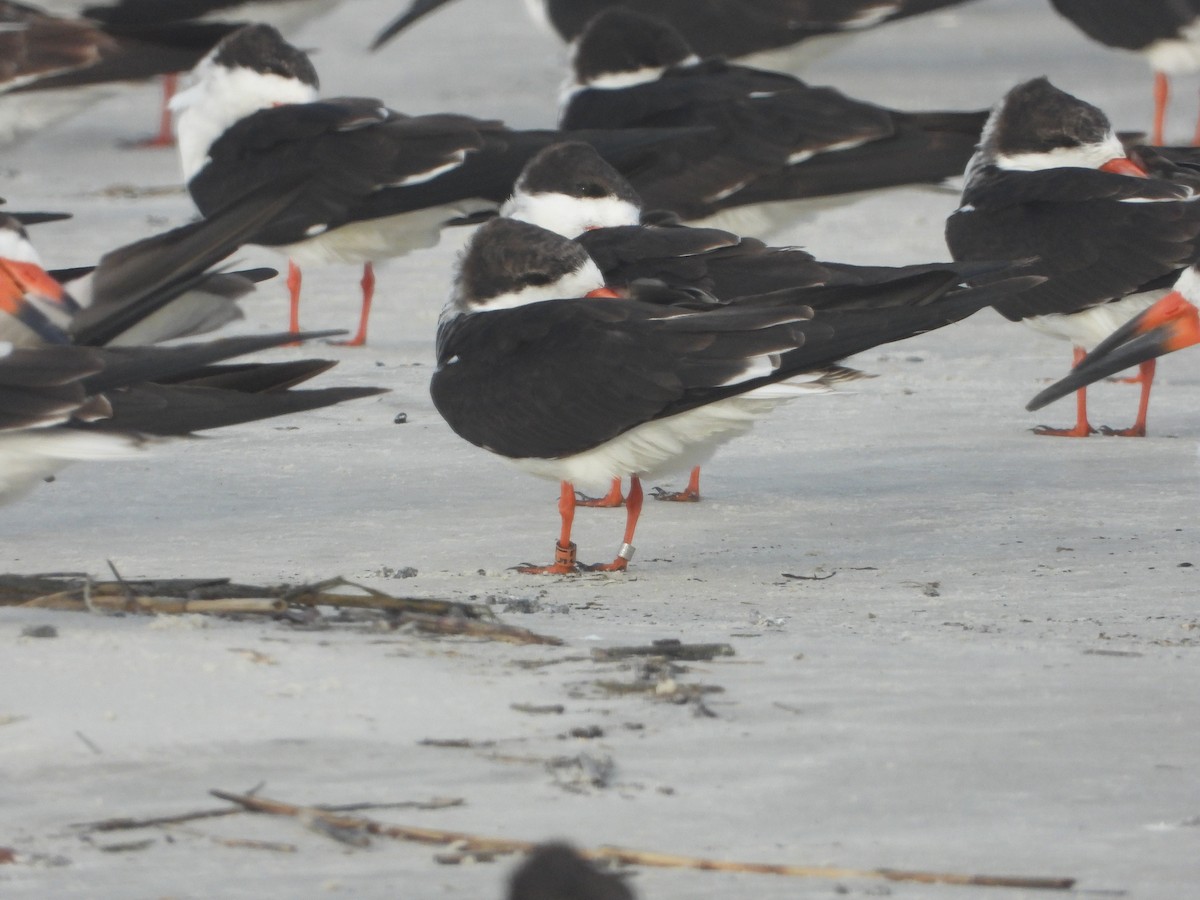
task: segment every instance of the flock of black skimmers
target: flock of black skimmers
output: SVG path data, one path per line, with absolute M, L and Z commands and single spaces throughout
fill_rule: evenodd
M 187 0 L 61 1 L 39 8 L 0 1 L 0 140 L 14 140 L 125 81 L 189 71 L 185 88 L 167 90 L 183 179 L 201 219 L 107 253 L 92 270 L 44 270 L 25 229 L 55 213 L 9 213 L 0 222 L 0 501 L 19 496 L 72 460 L 121 457 L 157 440 L 379 394 L 381 388 L 296 388 L 332 367 L 330 361 L 232 362 L 256 350 L 333 336 L 299 329 L 302 267 L 339 261 L 362 265 L 360 322 L 348 345 L 366 343 L 377 262 L 434 245 L 447 227 L 473 227 L 440 319 L 431 389 L 436 408 L 459 437 L 561 485 L 554 562 L 522 572 L 623 571 L 631 560 L 645 477 L 691 469 L 688 487 L 658 499 L 698 501 L 702 462 L 778 405 L 864 377 L 844 360 L 872 347 L 951 325 L 985 308 L 1072 342 L 1077 365 L 1028 404 L 1031 410 L 1076 392 L 1077 424 L 1039 434 L 1087 437 L 1086 385 L 1135 365 L 1142 393 L 1135 423 L 1112 434 L 1144 436 L 1156 356 L 1199 342 L 1200 149 L 1160 146 L 1168 74 L 1200 69 L 1200 0 L 1049 0 L 1085 33 L 1116 48 L 1145 52 L 1155 73 L 1155 141 L 1118 135 L 1102 110 L 1037 76 L 1014 87 L 989 111 L 900 111 L 807 84 L 789 72 L 818 45 L 967 0 L 723 0 L 542 0 L 529 7 L 571 45 L 571 68 L 556 129 L 524 130 L 451 112 L 412 116 L 365 97 L 321 98 L 315 65 L 278 30 L 335 7 L 335 0 L 262 0 L 246 3 Z M 891 267 L 825 262 L 796 247 L 771 246 L 762 238 L 808 204 L 847 200 L 887 187 L 941 183 L 963 175 L 962 203 L 945 222 L 950 260 Z M 241 314 L 236 301 L 274 270 L 227 271 L 221 262 L 243 244 L 272 246 L 288 257 L 289 328 L 274 335 L 175 342 L 213 331 Z M 570 527 L 577 506 L 626 506 L 626 530 L 612 563 L 579 563 Z M 448 0 L 417 0 L 374 41 L 380 47 Z M 729 222 L 753 223 L 757 233 L 730 231 Z

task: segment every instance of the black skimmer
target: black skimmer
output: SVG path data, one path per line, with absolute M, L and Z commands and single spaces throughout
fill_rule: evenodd
M 231 272 L 213 268 L 285 207 L 295 195 L 269 185 L 209 217 L 106 253 L 95 267 L 47 272 L 18 220 L 0 215 L 0 278 L 8 284 L 7 317 L 0 317 L 0 339 L 21 348 L 55 342 L 97 346 L 121 346 L 146 344 L 206 333 L 242 316 L 236 301 L 253 290 L 256 283 L 276 274 L 272 269 L 260 269 Z
M 1152 139 L 1155 144 L 1164 143 L 1164 123 L 1169 91 L 1169 76 L 1194 73 L 1200 69 L 1200 0 L 1064 0 L 1051 0 L 1053 7 L 1089 37 L 1109 47 L 1138 53 L 1145 56 L 1154 73 L 1154 113 Z M 1200 124 L 1198 124 L 1194 141 L 1200 144 Z
M 1048 277 L 1044 283 L 994 305 L 1009 320 L 1026 322 L 1039 330 L 1072 341 L 1078 363 L 1086 347 L 1094 345 L 1156 301 L 1200 252 L 1200 205 L 1194 172 L 1182 172 L 1179 180 L 1150 176 L 1127 156 L 1103 112 L 1039 78 L 1014 87 L 992 112 L 978 153 L 969 168 L 961 206 L 947 221 L 946 240 L 955 259 L 1034 258 L 1029 271 Z M 1131 428 L 1110 433 L 1137 437 L 1145 434 L 1145 416 L 1154 370 L 1151 361 L 1142 365 L 1138 380 L 1142 389 L 1139 417 Z M 1093 433 L 1086 414 L 1086 391 L 1079 389 L 1076 426 L 1069 429 L 1036 428 L 1040 434 L 1080 437 Z M 1155 158 L 1155 171 L 1163 171 L 1170 163 L 1162 156 Z
M 177 87 L 177 72 L 187 70 L 226 33 L 250 22 L 268 23 L 287 34 L 340 5 L 341 0 L 107 0 L 41 0 L 38 7 L 58 17 L 83 18 L 97 24 L 115 37 L 137 39 L 147 36 L 153 38 L 158 29 L 167 29 L 166 33 L 172 33 L 171 26 L 179 26 L 182 34 L 209 35 L 200 53 L 174 71 L 163 73 L 163 103 L 158 134 L 144 142 L 143 146 L 171 146 L 174 142 L 171 117 L 168 104 Z
M 0 223 L 0 503 L 13 499 L 72 460 L 118 458 L 146 445 L 150 438 L 176 436 L 316 408 L 383 392 L 375 387 L 294 391 L 290 389 L 333 367 L 333 362 L 316 359 L 266 363 L 217 364 L 245 354 L 300 340 L 332 336 L 341 332 L 253 336 L 166 347 L 135 345 L 136 340 L 164 340 L 198 333 L 230 320 L 231 293 L 244 292 L 251 278 L 207 271 L 294 198 L 272 186 L 209 218 L 107 253 L 85 280 L 72 282 L 82 305 L 43 269 L 18 222 Z
M 493 214 L 508 196 L 523 164 L 539 149 L 564 137 L 558 131 L 514 131 L 497 122 L 450 114 L 408 116 L 385 108 L 379 100 L 366 98 L 317 99 L 318 76 L 309 59 L 268 26 L 248 26 L 222 41 L 196 69 L 196 84 L 177 95 L 179 149 L 188 190 L 204 215 L 266 182 L 280 178 L 304 180 L 306 187 L 295 202 L 256 236 L 253 242 L 278 247 L 291 258 L 288 281 L 292 299 L 292 328 L 297 328 L 301 265 L 335 262 L 363 264 L 361 321 L 351 344 L 364 344 L 374 284 L 373 262 L 437 244 L 442 227 Z M 643 160 L 657 142 L 681 140 L 695 133 L 688 129 L 615 129 L 577 132 L 619 167 Z
M 535 847 L 510 877 L 506 900 L 635 900 L 635 896 L 622 875 L 601 871 L 566 843 L 546 843 Z
M 840 0 L 815 3 L 807 0 L 679 0 L 525 0 L 533 20 L 550 28 L 565 42 L 575 42 L 593 16 L 609 8 L 627 8 L 657 18 L 674 26 L 703 57 L 721 56 L 764 68 L 794 71 L 848 37 L 883 24 L 960 4 L 965 0 Z M 405 11 L 381 31 L 371 46 L 375 50 L 412 24 L 445 4 L 450 0 L 414 0 Z
M 1041 392 L 1025 407 L 1033 411 L 1099 380 L 1136 365 L 1153 364 L 1156 357 L 1200 343 L 1200 311 L 1188 298 L 1200 298 L 1200 274 L 1193 265 L 1183 271 L 1176 283 L 1174 290 L 1120 327 L 1099 344 L 1074 367 L 1069 374 Z M 1145 408 L 1138 412 L 1144 420 Z
M 789 75 L 733 65 L 714 57 L 701 62 L 682 36 L 666 23 L 618 7 L 593 18 L 574 47 L 572 84 L 566 88 L 559 126 L 565 129 L 685 126 L 705 126 L 711 131 L 684 142 L 629 175 L 632 183 L 649 208 L 671 210 L 688 221 L 708 218 L 732 209 L 774 210 L 790 223 L 796 209 L 780 202 L 842 197 L 869 190 L 915 184 L 937 184 L 960 174 L 978 142 L 986 111 L 913 113 L 896 111 L 850 98 L 832 88 L 810 86 Z M 731 229 L 744 233 L 761 233 L 761 227 Z
M 336 8 L 343 0 L 40 0 L 39 5 L 59 15 L 80 16 L 112 26 L 133 28 L 177 22 L 193 21 L 246 24 L 251 23 L 269 24 L 284 32 L 293 31 Z
M 237 28 L 237 24 L 170 22 L 132 27 L 109 26 L 85 19 L 58 18 L 23 4 L 0 2 L 0 143 L 11 142 L 88 108 L 126 82 L 139 81 L 192 68 L 224 36 Z
M 623 543 L 613 562 L 590 568 L 597 571 L 624 571 L 633 553 L 633 538 L 642 503 L 641 477 L 696 466 L 725 442 L 747 431 L 758 416 L 786 401 L 862 375 L 837 364 L 849 355 L 958 321 L 995 299 L 969 290 L 947 295 L 959 280 L 957 273 L 932 273 L 900 292 L 858 289 L 863 303 L 840 309 L 815 309 L 794 298 L 771 295 L 722 303 L 695 291 L 676 291 L 675 302 L 663 302 L 661 285 L 652 289 L 652 303 L 640 298 L 635 289 L 627 299 L 604 289 L 602 276 L 580 244 L 528 223 L 499 218 L 482 226 L 468 245 L 438 331 L 437 368 L 430 384 L 434 405 L 453 430 L 469 442 L 505 458 L 533 474 L 560 481 L 561 528 L 553 565 L 521 567 L 530 574 L 565 574 L 578 570 L 571 529 L 576 504 L 575 484 L 607 488 L 614 477 L 631 476 Z
M 185 436 L 200 431 L 313 409 L 382 392 L 378 389 L 353 387 L 295 391 L 290 389 L 335 365 L 323 360 L 220 366 L 221 361 L 293 341 L 297 336 L 286 333 L 163 347 L 94 348 L 70 346 L 14 348 L 7 344 L 0 348 L 0 503 L 15 500 L 73 460 L 124 458 L 159 438 Z M 301 338 L 322 337 L 329 333 L 314 333 Z M 8 289 L 0 282 L 0 295 Z
M 650 280 L 677 287 L 698 288 L 724 301 L 747 295 L 780 294 L 795 296 L 817 310 L 861 302 L 856 286 L 880 293 L 901 291 L 904 283 L 920 286 L 924 276 L 956 274 L 960 283 L 986 275 L 994 280 L 1005 279 L 1006 290 L 1014 290 L 1011 268 L 988 264 L 943 262 L 900 267 L 862 266 L 820 261 L 798 247 L 769 247 L 761 241 L 714 229 L 688 227 L 656 212 L 644 217 L 641 200 L 629 182 L 584 143 L 566 142 L 545 148 L 529 161 L 500 214 L 546 228 L 580 243 L 600 269 L 607 287 L 620 290 L 634 282 Z M 692 470 L 686 489 L 674 493 L 655 488 L 656 500 L 694 501 L 699 499 L 699 467 Z M 582 498 L 582 506 L 619 506 L 622 499 L 618 482 L 602 499 Z

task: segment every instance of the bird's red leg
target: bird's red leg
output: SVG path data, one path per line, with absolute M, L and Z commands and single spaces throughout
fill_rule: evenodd
M 295 334 L 300 332 L 299 319 L 299 308 L 302 279 L 301 270 L 293 261 L 289 259 L 286 283 L 289 292 L 290 304 L 289 333 Z
M 1198 118 L 1196 129 L 1194 133 L 1193 142 L 1193 146 L 1200 146 L 1200 118 Z
M 561 518 L 560 536 L 555 548 L 555 562 L 548 566 L 533 566 L 525 565 L 517 566 L 516 570 L 524 574 L 572 574 L 578 571 L 576 560 L 576 546 L 570 539 L 576 502 L 574 487 L 570 482 L 562 481 L 560 487 L 559 511 Z
M 578 506 L 593 508 L 615 508 L 621 506 L 625 503 L 621 488 L 621 480 L 618 476 L 612 480 L 610 490 L 605 496 L 598 498 L 593 498 L 577 492 L 576 501 Z
M 1137 419 L 1131 428 L 1121 431 L 1103 429 L 1104 433 L 1122 436 L 1144 436 L 1146 432 L 1146 420 L 1150 392 L 1156 368 L 1156 356 L 1200 344 L 1200 311 L 1177 291 L 1173 291 L 1133 319 L 1115 334 L 1127 340 L 1136 336 L 1146 346 L 1139 348 L 1139 353 L 1152 352 L 1151 358 L 1140 363 L 1138 376 L 1128 381 L 1141 384 L 1142 388 Z
M 643 499 L 643 493 L 640 479 L 636 476 L 631 476 L 629 491 L 626 499 L 627 521 L 622 545 L 614 561 L 608 564 L 598 564 L 582 567 L 590 571 L 610 572 L 625 571 L 634 553 L 634 548 L 632 544 L 636 527 L 642 507 Z
M 162 83 L 162 105 L 160 115 L 160 125 L 157 135 L 137 142 L 136 146 L 144 148 L 171 147 L 175 145 L 175 140 L 172 127 L 173 121 L 169 104 L 177 90 L 178 76 L 172 73 L 163 76 Z
M 360 283 L 362 291 L 362 304 L 358 329 L 354 337 L 347 341 L 333 342 L 343 346 L 364 346 L 366 341 L 369 316 L 372 303 L 375 285 L 375 279 L 372 262 L 365 262 L 363 269 L 363 275 Z
M 1155 107 L 1152 137 L 1152 143 L 1157 146 L 1162 146 L 1164 142 L 1165 113 L 1169 94 L 1169 88 L 1167 76 L 1161 72 L 1155 72 L 1154 93 Z
M 700 498 L 699 482 L 701 467 L 696 465 L 691 471 L 687 487 L 682 491 L 670 492 L 658 487 L 653 489 L 653 495 L 656 500 L 678 502 L 699 502 Z
M 1151 388 L 1156 369 L 1156 360 L 1152 359 L 1139 364 L 1139 375 L 1129 382 L 1142 384 L 1137 417 L 1134 424 L 1128 429 L 1116 430 L 1105 427 L 1101 429 L 1104 434 L 1117 436 L 1136 437 L 1144 437 L 1146 433 L 1146 422 Z
M 1035 434 L 1047 436 L 1080 437 L 1086 437 L 1095 432 L 1088 422 L 1086 400 L 1086 387 L 1076 390 L 1077 404 L 1077 422 L 1073 429 L 1058 429 L 1045 426 L 1039 426 L 1033 429 Z M 1086 351 L 1081 347 L 1074 347 L 1074 365 L 1078 365 L 1086 355 Z

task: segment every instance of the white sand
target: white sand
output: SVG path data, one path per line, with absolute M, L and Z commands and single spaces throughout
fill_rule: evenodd
M 429 847 L 383 841 L 355 850 L 285 820 L 241 815 L 162 830 L 80 836 L 69 824 L 115 816 L 159 816 L 219 805 L 208 789 L 249 790 L 304 804 L 463 798 L 454 810 L 376 812 L 384 820 L 518 838 L 571 840 L 744 860 L 1077 877 L 1083 890 L 1181 900 L 1200 884 L 1200 605 L 1197 601 L 1198 355 L 1183 353 L 1162 362 L 1147 440 L 1034 438 L 1029 426 L 1072 419 L 1069 401 L 1030 417 L 1022 405 L 1069 364 L 1068 348 L 986 312 L 963 325 L 860 356 L 853 364 L 880 375 L 850 395 L 798 401 L 728 448 L 706 470 L 702 505 L 648 505 L 629 575 L 540 580 L 507 571 L 517 561 L 548 561 L 557 529 L 556 486 L 529 478 L 453 436 L 428 401 L 433 332 L 460 237 L 384 267 L 369 350 L 308 349 L 343 361 L 321 383 L 388 385 L 391 395 L 165 447 L 137 462 L 75 467 L 2 514 L 6 571 L 84 571 L 106 577 L 108 559 L 127 577 L 227 576 L 262 583 L 343 576 L 419 597 L 533 600 L 540 610 L 504 619 L 564 639 L 562 648 L 531 648 L 362 630 L 300 631 L 281 623 L 96 616 L 0 608 L 0 839 L 21 861 L 0 867 L 3 898 L 498 897 L 510 863 L 442 867 Z M 809 73 L 854 95 L 909 108 L 986 107 L 1018 79 L 1043 74 L 1106 108 L 1123 129 L 1148 126 L 1150 75 L 1142 63 L 1092 46 L 1037 0 L 980 0 L 959 10 L 870 35 Z M 361 50 L 397 0 L 357 0 L 302 32 L 331 93 L 375 94 L 402 111 L 456 110 L 532 127 L 551 124 L 562 48 L 531 28 L 516 0 L 463 0 L 375 57 Z M 190 201 L 178 190 L 129 199 L 109 186 L 172 187 L 179 182 L 173 153 L 119 151 L 117 142 L 151 129 L 156 88 L 147 85 L 6 153 L 0 191 L 13 209 L 69 208 L 75 220 L 34 233 L 50 265 L 86 264 L 108 247 L 189 219 Z M 905 189 L 837 210 L 787 236 L 827 259 L 895 263 L 946 258 L 940 228 L 954 195 Z M 602 693 L 595 681 L 632 678 L 626 665 L 590 661 L 591 648 L 671 638 L 732 643 L 736 657 L 692 666 L 681 680 L 721 686 L 700 717 L 694 707 Z M 640 870 L 634 884 L 645 900 L 890 894 L 911 899 L 1025 895 L 1018 891 Z M 350 327 L 356 314 L 356 271 L 333 267 L 307 273 L 306 326 Z M 624 523 L 621 511 L 582 511 L 576 522 L 581 559 L 610 559 Z M 583 754 L 614 763 L 607 787 L 580 787 L 541 760 Z M 1134 416 L 1136 389 L 1101 385 L 1094 391 L 1095 421 L 1124 427 Z M 271 283 L 248 303 L 248 331 L 284 325 L 283 287 Z M 1182 84 L 1171 131 L 1191 136 L 1195 81 Z M 213 837 L 294 843 L 294 854 L 227 846 Z M 430 737 L 496 741 L 491 749 L 443 749 L 418 743 Z M 564 705 L 562 716 L 515 712 L 512 703 Z M 52 640 L 20 636 L 41 623 L 59 629 Z M 407 565 L 420 574 L 399 582 L 378 573 Z M 595 740 L 564 737 L 573 727 L 601 727 Z M 105 846 L 149 839 L 144 849 L 104 853 Z M 246 262 L 282 264 L 273 253 L 246 251 Z

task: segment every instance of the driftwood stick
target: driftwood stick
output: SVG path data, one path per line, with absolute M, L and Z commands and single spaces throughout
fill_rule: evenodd
M 93 590 L 85 601 L 78 591 L 66 591 L 39 597 L 21 604 L 25 607 L 71 611 L 94 610 L 110 612 L 139 612 L 161 614 L 232 614 L 276 614 L 286 611 L 288 605 L 283 599 L 261 598 L 234 598 L 203 600 L 191 600 L 182 598 L 129 595 L 102 590 Z
M 600 861 L 617 862 L 622 864 L 744 873 L 771 874 L 792 877 L 828 879 L 880 879 L 896 881 L 1054 890 L 1068 890 L 1076 883 L 1074 878 L 977 875 L 946 872 L 932 872 L 892 869 L 873 869 L 869 870 L 835 867 L 787 865 L 728 861 L 634 850 L 605 846 L 594 849 L 583 849 L 578 852 L 585 858 Z
M 283 595 L 288 602 L 308 606 L 326 606 L 414 612 L 436 616 L 463 615 L 475 618 L 495 618 L 492 612 L 487 606 L 430 598 L 396 597 L 370 587 L 338 577 L 313 584 L 300 586 Z M 347 587 L 362 590 L 364 594 L 334 593 L 333 588 Z
M 536 846 L 535 842 L 490 838 L 443 830 L 385 824 L 369 818 L 328 812 L 318 807 L 299 806 L 254 795 L 241 795 L 211 789 L 212 796 L 235 803 L 251 811 L 294 817 L 307 823 L 320 820 L 333 829 L 371 834 L 403 840 L 440 845 L 455 844 L 471 852 L 492 852 L 503 853 L 528 852 Z
M 359 595 L 318 592 L 305 592 L 287 596 L 288 601 L 301 606 L 329 606 L 334 607 L 409 612 L 439 616 L 455 614 L 477 616 L 481 614 L 478 608 L 470 604 L 457 604 L 450 601 L 432 599 L 397 597 L 386 595 Z
M 120 817 L 81 823 L 73 823 L 70 827 L 90 832 L 101 832 L 140 829 L 184 824 L 199 820 L 242 814 L 246 812 L 245 807 L 224 807 L 174 815 L 143 818 Z M 319 807 L 324 811 L 335 813 L 379 809 L 403 809 L 438 810 L 464 805 L 464 799 L 457 797 L 435 797 L 425 801 L 366 802 L 351 804 Z
M 431 616 L 409 613 L 400 620 L 401 625 L 411 624 L 415 629 L 427 633 L 481 638 L 517 644 L 532 644 L 558 646 L 563 643 L 561 639 L 552 636 L 542 635 L 520 627 L 453 616 Z
M 735 651 L 731 645 L 724 643 L 711 643 L 685 644 L 675 640 L 661 640 L 645 646 L 631 646 L 600 648 L 593 649 L 591 654 L 594 661 L 607 661 L 639 657 L 663 657 L 674 660 L 685 661 L 706 661 L 718 657 L 735 656 Z
M 651 852 L 607 846 L 577 851 L 585 858 L 631 865 L 777 875 L 801 878 L 838 879 L 863 879 L 1053 890 L 1069 890 L 1076 879 L 1064 877 L 1034 877 L 983 875 L 891 869 L 861 869 L 740 862 Z M 253 811 L 295 817 L 305 821 L 320 819 L 332 828 L 356 831 L 402 840 L 439 845 L 455 845 L 457 849 L 469 853 L 527 853 L 537 846 L 536 842 L 482 836 L 461 832 L 387 824 L 365 817 L 338 815 L 313 807 L 298 806 L 263 797 L 212 790 L 211 795 Z
M 208 818 L 224 817 L 245 812 L 240 808 L 223 807 L 219 809 L 201 810 L 189 813 L 141 819 L 128 817 L 112 818 L 93 822 L 75 823 L 70 827 L 88 831 L 105 832 L 109 831 L 130 830 L 180 824 Z
M 183 601 L 181 612 L 188 613 L 220 614 L 227 613 L 247 613 L 268 614 L 284 612 L 287 608 L 286 602 L 281 599 L 257 598 L 230 598 L 226 599 L 196 600 Z

